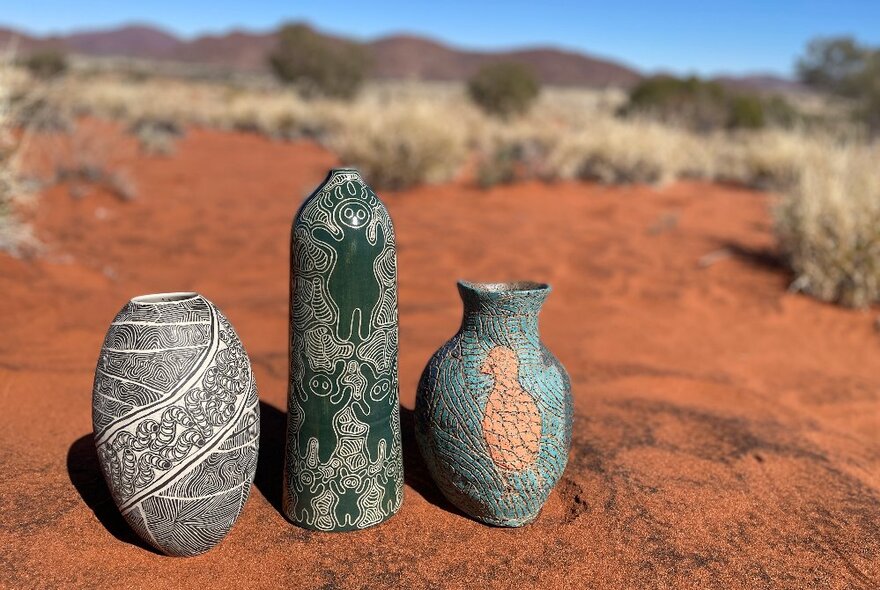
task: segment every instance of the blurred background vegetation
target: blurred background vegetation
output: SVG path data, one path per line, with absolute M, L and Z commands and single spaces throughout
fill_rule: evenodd
M 83 118 L 118 120 L 149 157 L 172 157 L 177 141 L 191 125 L 261 134 L 280 140 L 312 139 L 332 150 L 344 164 L 357 166 L 378 189 L 401 190 L 419 184 L 458 180 L 488 186 L 525 180 L 663 184 L 678 179 L 730 182 L 775 192 L 774 221 L 780 249 L 793 272 L 793 287 L 822 299 L 852 306 L 865 306 L 880 300 L 880 149 L 880 51 L 847 37 L 812 40 L 795 66 L 799 82 L 779 89 L 753 88 L 694 77 L 650 76 L 629 84 L 593 88 L 542 84 L 531 65 L 508 59 L 489 60 L 460 82 L 392 81 L 374 78 L 375 57 L 367 45 L 322 34 L 300 23 L 283 26 L 265 52 L 263 71 L 242 73 L 200 65 L 68 55 L 60 48 L 7 52 L 0 71 L 0 247 L 15 254 L 36 250 L 32 237 L 14 214 L 35 186 L 75 178 L 81 188 L 99 182 L 124 199 L 136 198 L 137 188 L 78 135 Z M 30 133 L 64 135 L 75 148 L 39 177 L 21 162 Z

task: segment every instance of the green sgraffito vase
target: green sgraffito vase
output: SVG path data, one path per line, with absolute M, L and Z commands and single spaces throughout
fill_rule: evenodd
M 290 339 L 290 371 L 288 401 L 288 421 L 283 504 L 286 515 L 293 522 L 307 528 L 326 531 L 356 530 L 375 525 L 394 515 L 402 503 L 403 481 L 398 390 L 398 332 L 396 248 L 392 222 L 385 207 L 355 169 L 333 169 L 300 209 L 293 223 L 291 245 Z

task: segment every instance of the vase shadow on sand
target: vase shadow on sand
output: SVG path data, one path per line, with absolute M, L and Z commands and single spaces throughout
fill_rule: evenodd
M 400 405 L 400 414 L 405 483 L 418 493 L 429 503 L 448 512 L 470 519 L 470 517 L 459 510 L 446 499 L 432 478 L 419 451 L 415 435 L 414 411 Z
M 260 405 L 260 439 L 259 456 L 254 485 L 272 506 L 283 516 L 282 496 L 284 461 L 287 421 L 287 413 L 261 400 Z M 467 517 L 448 502 L 432 479 L 420 455 L 415 438 L 414 427 L 414 412 L 400 405 L 402 445 L 405 483 L 418 493 L 428 502 L 451 513 Z
M 84 502 L 107 531 L 120 541 L 133 545 L 155 554 L 162 555 L 160 552 L 142 540 L 129 526 L 115 504 L 101 472 L 95 447 L 93 434 L 89 433 L 79 438 L 70 446 L 67 456 L 67 469 L 70 480 Z
M 254 485 L 271 505 L 283 516 L 282 497 L 283 476 L 286 439 L 287 417 L 286 413 L 263 401 L 260 401 L 260 434 L 258 462 L 254 481 Z

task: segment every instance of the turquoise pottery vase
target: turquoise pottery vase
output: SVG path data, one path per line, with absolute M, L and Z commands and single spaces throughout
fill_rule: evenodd
M 307 528 L 326 531 L 347 531 L 374 526 L 395 514 L 403 499 L 403 479 L 398 392 L 398 344 L 397 265 L 394 231 L 387 209 L 354 169 L 334 169 L 302 206 L 293 224 L 291 252 L 290 363 L 287 442 L 285 464 L 284 512 L 291 521 Z
M 465 307 L 460 331 L 433 355 L 423 373 L 418 388 L 415 413 L 416 437 L 422 454 L 437 485 L 451 503 L 475 519 L 497 526 L 518 527 L 534 520 L 566 466 L 570 443 L 573 411 L 569 377 L 561 364 L 539 339 L 538 314 L 550 290 L 549 285 L 529 282 L 482 284 L 459 282 L 458 287 Z

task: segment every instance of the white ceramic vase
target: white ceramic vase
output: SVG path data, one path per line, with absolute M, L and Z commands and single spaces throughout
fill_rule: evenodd
M 167 293 L 135 297 L 123 307 L 111 324 L 98 360 L 93 391 L 93 427 L 99 462 L 115 503 L 134 530 L 146 541 L 164 553 L 177 556 L 197 555 L 217 545 L 231 529 L 247 500 L 257 465 L 259 430 L 259 401 L 249 360 L 231 324 L 212 303 L 197 293 Z

